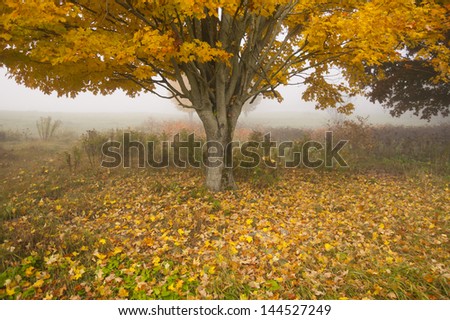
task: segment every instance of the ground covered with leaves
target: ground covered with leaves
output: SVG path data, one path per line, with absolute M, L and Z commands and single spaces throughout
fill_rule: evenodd
M 201 171 L 100 170 L 79 174 L 70 173 L 50 160 L 41 167 L 29 167 L 17 161 L 18 169 L 4 170 L 0 240 L 0 299 L 365 299 L 446 299 L 450 298 L 449 239 L 450 186 L 445 179 L 425 174 L 410 176 L 390 174 L 298 169 L 281 172 L 269 185 L 262 186 L 247 177 L 238 179 L 239 190 L 213 194 L 201 187 L 203 179 Z

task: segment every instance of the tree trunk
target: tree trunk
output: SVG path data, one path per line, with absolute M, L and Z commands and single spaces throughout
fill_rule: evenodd
M 224 168 L 224 170 L 222 174 L 222 186 L 224 190 L 233 190 L 237 189 L 237 186 L 234 179 L 233 168 Z
M 224 166 L 216 167 L 210 167 L 206 166 L 206 185 L 207 189 L 214 192 L 218 192 L 226 190 L 233 190 L 238 189 L 235 182 L 232 168 L 224 168 Z
M 224 169 L 223 166 L 219 167 L 209 167 L 207 164 L 206 169 L 206 186 L 208 190 L 215 192 L 219 192 L 223 190 L 222 180 L 223 174 Z
M 233 174 L 232 161 L 232 148 L 230 146 L 233 140 L 234 130 L 237 121 L 238 120 L 230 117 L 223 118 L 219 120 L 217 116 L 212 112 L 204 111 L 203 112 L 199 111 L 198 114 L 204 126 L 208 145 L 205 156 L 207 161 L 205 161 L 206 171 L 206 186 L 210 191 L 217 192 L 225 190 L 236 189 L 236 185 Z M 217 148 L 218 146 L 221 146 L 218 151 Z
M 196 81 L 196 75 L 188 72 L 187 75 L 192 89 L 195 93 L 192 103 L 197 106 L 196 111 L 203 124 L 205 130 L 208 147 L 206 151 L 207 161 L 205 162 L 206 168 L 206 187 L 211 191 L 216 192 L 228 189 L 235 189 L 236 185 L 234 180 L 232 166 L 232 149 L 231 144 L 233 140 L 234 133 L 238 119 L 245 101 L 240 101 L 239 96 L 228 90 L 229 86 L 229 77 L 230 71 L 226 65 L 222 63 L 216 63 L 214 73 L 214 81 L 212 85 L 206 81 Z M 225 32 L 222 36 L 226 36 Z
M 222 167 L 206 167 L 206 185 L 207 189 L 214 192 L 218 192 L 226 190 L 234 190 L 238 188 L 235 182 L 232 168 L 226 168 Z
M 233 190 L 237 188 L 234 178 L 232 165 L 232 148 L 227 147 L 232 141 L 231 136 L 230 135 L 221 139 L 215 139 L 207 138 L 208 142 L 212 142 L 217 145 L 218 142 L 223 148 L 222 155 L 218 156 L 215 147 L 211 149 L 208 147 L 206 156 L 208 161 L 205 161 L 206 169 L 206 186 L 210 191 L 217 192 L 225 190 Z M 207 137 L 212 135 L 207 133 Z

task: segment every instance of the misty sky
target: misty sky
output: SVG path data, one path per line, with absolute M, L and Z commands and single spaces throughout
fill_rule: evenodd
M 0 110 L 33 111 L 56 112 L 153 112 L 177 112 L 171 102 L 156 97 L 150 94 L 141 95 L 140 97 L 130 98 L 121 92 L 117 92 L 109 96 L 94 95 L 90 93 L 83 93 L 77 96 L 75 99 L 63 97 L 58 98 L 56 94 L 47 95 L 37 90 L 33 90 L 17 84 L 14 80 L 7 77 L 4 69 L 0 69 L 0 85 L 1 91 Z
M 0 85 L 2 93 L 0 103 L 0 110 L 34 111 L 57 112 L 137 112 L 160 113 L 170 113 L 177 112 L 173 106 L 172 102 L 160 98 L 151 94 L 144 94 L 135 98 L 131 98 L 119 91 L 109 96 L 94 95 L 90 93 L 82 93 L 74 99 L 63 97 L 58 98 L 56 94 L 46 95 L 38 90 L 33 90 L 17 84 L 14 80 L 8 78 L 4 69 L 0 69 Z M 301 89 L 297 87 L 281 88 L 285 101 L 281 104 L 272 100 L 264 99 L 258 107 L 258 112 L 263 112 L 296 111 L 300 112 L 309 111 L 314 111 L 314 107 L 312 103 L 306 103 L 301 100 Z M 369 102 L 362 101 L 375 112 L 383 112 L 382 108 L 374 105 Z
M 1 91 L 0 110 L 54 112 L 72 112 L 121 113 L 140 112 L 150 114 L 179 114 L 172 102 L 150 94 L 143 94 L 135 98 L 130 98 L 120 91 L 108 96 L 94 95 L 90 93 L 82 93 L 74 99 L 64 97 L 58 98 L 56 94 L 46 95 L 38 90 L 33 90 L 17 84 L 14 80 L 7 78 L 5 69 L 0 69 L 0 85 Z M 327 111 L 315 111 L 313 103 L 308 103 L 301 100 L 301 87 L 290 87 L 279 90 L 285 99 L 281 104 L 274 100 L 264 99 L 252 114 L 256 116 L 267 113 L 298 112 L 313 112 L 327 117 Z M 405 120 L 418 120 L 414 117 L 408 114 L 400 119 L 390 117 L 386 111 L 380 105 L 374 104 L 362 98 L 355 98 L 351 101 L 357 106 L 355 114 L 378 118 L 382 117 L 388 122 L 394 124 L 403 124 Z M 426 125 L 426 120 L 419 123 Z

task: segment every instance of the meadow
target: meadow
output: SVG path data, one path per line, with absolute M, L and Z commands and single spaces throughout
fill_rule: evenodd
M 102 128 L 81 134 L 60 130 L 45 141 L 26 131 L 7 129 L 0 134 L 0 274 L 0 299 L 450 299 L 449 239 L 450 187 L 450 125 L 414 127 L 374 126 L 361 118 L 352 121 L 336 121 L 321 129 L 269 128 L 240 128 L 236 134 L 239 140 L 254 139 L 269 131 L 278 140 L 300 142 L 323 139 L 324 130 L 333 130 L 336 139 L 350 140 L 341 155 L 350 163 L 348 168 L 317 168 L 273 169 L 262 166 L 248 170 L 236 167 L 235 174 L 239 189 L 210 194 L 203 186 L 203 169 L 100 168 L 100 145 L 111 137 L 119 137 L 123 130 Z M 173 122 L 148 122 L 127 130 L 142 140 L 161 141 L 178 132 L 202 132 L 198 124 L 177 121 Z

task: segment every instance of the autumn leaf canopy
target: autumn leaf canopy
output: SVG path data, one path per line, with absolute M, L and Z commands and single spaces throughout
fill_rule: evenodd
M 273 98 L 282 99 L 276 87 L 288 84 L 306 84 L 302 99 L 316 101 L 320 108 L 337 107 L 344 112 L 352 106 L 345 104 L 345 96 L 360 93 L 368 76 L 364 71 L 369 66 L 402 59 L 402 49 L 420 43 L 423 49 L 416 53 L 416 59 L 426 59 L 437 72 L 436 81 L 449 81 L 449 49 L 442 36 L 450 27 L 448 17 L 449 6 L 435 1 L 423 1 L 419 4 L 411 0 L 372 1 L 340 0 L 289 1 L 285 0 L 153 0 L 55 1 L 45 0 L 1 0 L 0 5 L 0 63 L 17 82 L 47 93 L 55 91 L 60 95 L 74 96 L 80 92 L 89 91 L 106 95 L 120 88 L 132 96 L 142 91 L 150 91 L 160 95 L 163 91 L 182 99 L 189 99 L 194 106 L 202 106 L 202 100 L 214 97 L 215 72 L 219 66 L 226 69 L 225 78 L 227 90 L 225 96 L 229 105 L 237 98 L 244 102 L 260 94 Z M 171 85 L 171 81 L 182 82 L 179 89 Z M 160 86 L 167 90 L 154 91 Z

